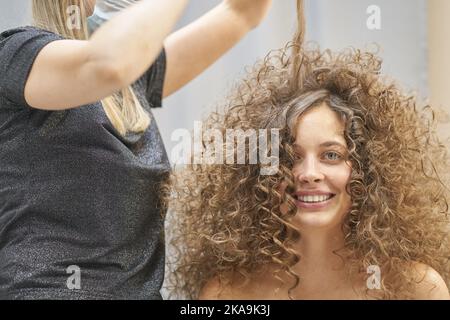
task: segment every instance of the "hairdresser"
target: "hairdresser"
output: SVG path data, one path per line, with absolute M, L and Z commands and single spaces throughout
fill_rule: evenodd
M 162 99 L 175 92 L 197 76 L 235 44 L 264 18 L 271 4 L 272 0 L 225 0 L 205 15 L 183 29 L 170 33 L 187 4 L 188 0 L 98 0 L 96 15 L 88 21 L 96 4 L 96 0 L 32 0 L 34 25 L 8 30 L 0 34 L 0 299 L 161 299 L 160 290 L 164 275 L 164 244 L 163 223 L 164 207 L 161 201 L 161 186 L 170 171 L 170 165 L 151 108 L 160 107 Z

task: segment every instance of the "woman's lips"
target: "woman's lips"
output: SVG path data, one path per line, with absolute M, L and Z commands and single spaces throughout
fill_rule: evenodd
M 298 208 L 307 209 L 322 209 L 330 205 L 333 200 L 335 197 L 335 195 L 334 194 L 331 198 L 321 202 L 305 202 L 298 200 L 298 197 L 295 202 Z

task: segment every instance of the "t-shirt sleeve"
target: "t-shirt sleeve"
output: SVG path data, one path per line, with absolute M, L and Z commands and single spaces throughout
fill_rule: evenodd
M 24 93 L 25 85 L 34 62 L 39 52 L 48 44 L 53 41 L 64 39 L 53 33 L 30 27 L 2 33 L 0 40 L 0 96 L 5 98 L 11 104 L 19 106 L 28 106 L 25 100 Z
M 145 89 L 146 97 L 149 103 L 152 108 L 158 108 L 162 106 L 163 91 L 166 69 L 166 54 L 165 49 L 163 49 L 153 64 L 149 69 L 144 76 L 145 80 Z

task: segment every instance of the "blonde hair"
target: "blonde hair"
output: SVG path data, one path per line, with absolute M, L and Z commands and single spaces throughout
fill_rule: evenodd
M 33 12 L 33 20 L 35 26 L 55 33 L 69 39 L 86 40 L 90 37 L 87 27 L 86 7 L 85 0 L 33 0 L 32 4 Z M 119 133 L 123 136 L 128 132 L 142 132 L 146 130 L 150 124 L 151 119 L 138 100 L 131 86 L 129 86 L 110 96 L 105 98 L 101 101 L 106 114 L 112 124 Z M 71 5 L 79 8 L 80 20 L 80 26 L 72 29 L 68 25 L 70 10 Z

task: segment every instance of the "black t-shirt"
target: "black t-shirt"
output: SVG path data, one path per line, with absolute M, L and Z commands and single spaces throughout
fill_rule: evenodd
M 24 86 L 33 63 L 39 51 L 49 42 L 63 39 L 56 34 L 32 27 L 24 27 L 3 32 L 0 36 L 0 298 L 7 299 L 159 299 L 164 273 L 164 248 L 163 217 L 160 187 L 170 172 L 170 166 L 164 146 L 154 119 L 144 134 L 129 134 L 125 137 L 120 136 L 108 119 L 100 102 L 65 111 L 46 111 L 30 108 L 24 98 Z M 154 64 L 133 86 L 138 99 L 151 115 L 151 107 L 160 107 L 165 69 L 165 55 L 164 50 Z

